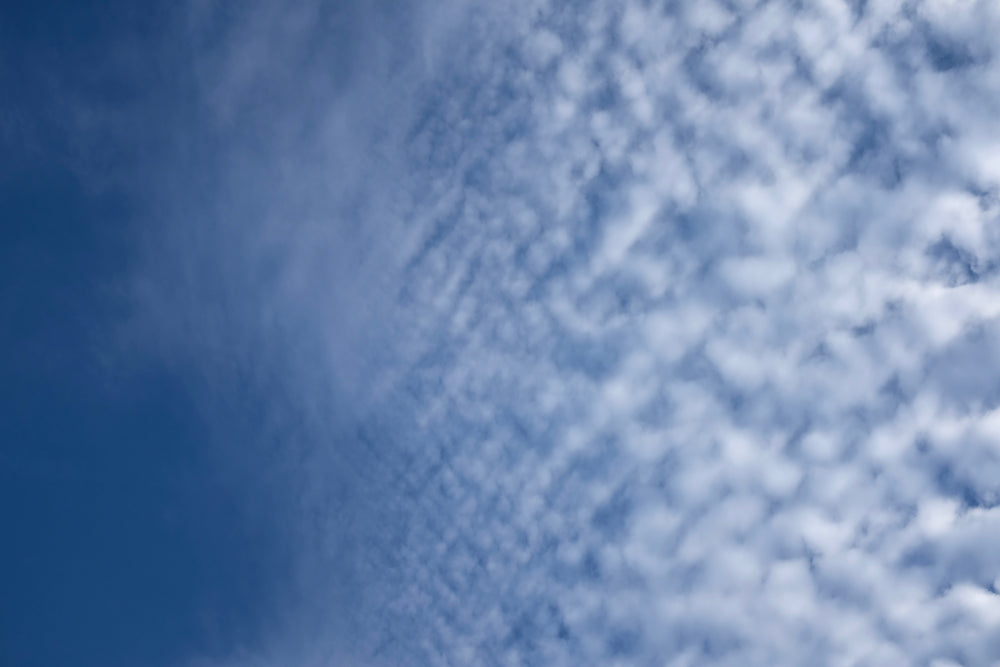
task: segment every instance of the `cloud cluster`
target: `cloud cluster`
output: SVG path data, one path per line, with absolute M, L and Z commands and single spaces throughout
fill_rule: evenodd
M 991 2 L 515 2 L 504 9 L 481 10 L 455 3 L 415 13 L 394 29 L 406 47 L 359 47 L 376 65 L 358 65 L 369 76 L 331 94 L 306 43 L 323 44 L 321 10 L 274 38 L 294 50 L 275 54 L 293 81 L 264 84 L 265 91 L 296 90 L 293 99 L 265 107 L 267 122 L 285 122 L 262 150 L 267 174 L 244 171 L 238 188 L 259 187 L 274 173 L 280 187 L 263 189 L 267 210 L 219 227 L 210 248 L 247 238 L 254 275 L 276 251 L 280 278 L 240 303 L 273 304 L 279 320 L 295 326 L 273 330 L 292 362 L 291 403 L 316 401 L 318 379 L 339 376 L 338 395 L 348 396 L 350 420 L 324 424 L 324 405 L 309 404 L 312 443 L 299 471 L 309 527 L 335 543 L 349 532 L 356 607 L 323 612 L 351 616 L 350 653 L 356 664 L 875 664 L 974 665 L 1000 660 L 1000 10 Z M 243 68 L 209 89 L 219 96 L 219 119 L 246 103 Z M 337 470 L 353 479 L 349 498 L 330 505 L 323 479 Z M 267 58 L 232 57 L 231 62 L 268 70 Z M 323 664 L 298 652 L 269 659 Z M 263 168 L 248 146 L 246 169 Z

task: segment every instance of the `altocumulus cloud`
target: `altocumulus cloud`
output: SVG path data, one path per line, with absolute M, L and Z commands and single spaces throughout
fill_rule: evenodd
M 413 3 L 406 6 L 261 2 L 231 14 L 197 2 L 176 27 L 195 97 L 191 134 L 164 172 L 162 190 L 177 194 L 134 282 L 146 324 L 169 353 L 232 368 L 235 376 L 268 389 L 273 447 L 255 455 L 287 490 L 296 585 L 260 648 L 200 665 L 770 665 L 985 665 L 1000 660 L 1000 289 L 1000 65 L 997 61 L 1000 5 L 960 0 L 609 2 L 524 1 L 504 3 Z M 235 446 L 219 452 L 223 466 L 251 455 Z M 184 173 L 194 155 L 213 175 Z

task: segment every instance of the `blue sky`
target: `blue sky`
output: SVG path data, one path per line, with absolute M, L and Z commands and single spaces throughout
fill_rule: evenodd
M 1000 283 L 1000 73 L 996 59 L 997 4 L 970 0 L 611 2 L 245 2 L 188 1 L 136 8 L 124 2 L 58 3 L 0 13 L 0 177 L 2 312 L 0 493 L 7 547 L 0 551 L 0 662 L 21 665 L 159 665 L 183 667 L 450 665 L 986 665 L 1000 660 Z

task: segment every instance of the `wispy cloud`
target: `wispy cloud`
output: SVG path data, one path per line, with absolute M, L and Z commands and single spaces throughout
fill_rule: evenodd
M 184 320 L 195 357 L 234 353 L 236 365 L 276 381 L 278 418 L 299 423 L 275 454 L 290 470 L 282 480 L 296 489 L 302 590 L 267 652 L 246 664 L 395 664 L 985 664 L 1000 658 L 998 392 L 995 385 L 1000 164 L 994 125 L 1000 93 L 994 46 L 1000 11 L 987 2 L 829 2 L 570 3 L 525 2 L 490 10 L 463 5 L 335 10 L 318 3 L 262 4 L 239 18 L 192 13 L 204 137 L 219 137 L 208 198 L 178 218 L 146 283 L 156 322 Z

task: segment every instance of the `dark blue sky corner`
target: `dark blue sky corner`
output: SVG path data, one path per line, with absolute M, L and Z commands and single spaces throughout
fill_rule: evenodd
M 224 656 L 259 643 L 289 564 L 275 535 L 280 509 L 267 512 L 266 483 L 254 466 L 239 479 L 223 476 L 211 452 L 218 440 L 242 438 L 251 443 L 256 429 L 248 423 L 220 428 L 204 405 L 206 374 L 179 360 L 147 350 L 137 336 L 133 281 L 152 212 L 149 176 L 166 147 L 163 119 L 171 113 L 186 114 L 183 104 L 155 111 L 187 75 L 170 71 L 161 49 L 164 30 L 176 17 L 164 3 L 139 10 L 127 2 L 6 5 L 0 12 L 0 314 L 0 509 L 6 536 L 0 554 L 0 663 L 14 665 L 169 665 L 198 654 Z M 244 391 L 243 410 L 265 398 Z

